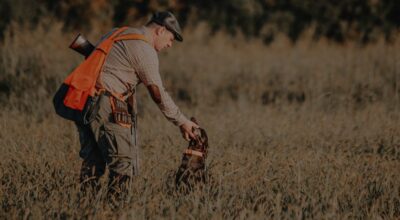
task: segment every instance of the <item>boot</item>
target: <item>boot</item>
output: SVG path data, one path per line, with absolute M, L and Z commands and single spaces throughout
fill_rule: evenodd
M 114 209 L 118 208 L 122 208 L 125 204 L 129 203 L 129 197 L 131 178 L 129 177 L 130 176 L 117 174 L 113 173 L 115 174 L 110 174 L 110 178 L 108 188 L 108 192 L 107 196 L 109 203 L 110 206 Z

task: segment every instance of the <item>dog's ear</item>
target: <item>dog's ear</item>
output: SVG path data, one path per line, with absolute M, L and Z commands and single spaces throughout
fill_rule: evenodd
M 190 120 L 198 125 L 198 123 L 195 117 L 191 117 L 191 119 Z
M 200 134 L 202 141 L 202 143 L 208 146 L 208 137 L 204 129 L 201 129 L 201 136 Z

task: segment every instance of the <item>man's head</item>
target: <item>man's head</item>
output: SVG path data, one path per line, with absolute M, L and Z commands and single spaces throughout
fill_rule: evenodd
M 146 26 L 150 28 L 152 32 L 153 38 L 154 47 L 158 52 L 165 48 L 171 47 L 174 40 L 183 41 L 181 34 L 181 30 L 178 22 L 174 15 L 167 11 L 162 12 L 156 12 Z

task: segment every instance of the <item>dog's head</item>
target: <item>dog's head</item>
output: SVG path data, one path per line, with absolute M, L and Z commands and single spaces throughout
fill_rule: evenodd
M 194 133 L 195 137 L 195 139 L 191 138 L 191 139 L 189 143 L 189 147 L 187 148 L 194 150 L 199 151 L 203 153 L 205 157 L 207 156 L 208 142 L 208 137 L 204 129 L 202 128 L 193 128 L 192 132 Z M 198 124 L 197 120 L 193 117 L 192 116 L 191 121 L 192 121 L 197 124 Z

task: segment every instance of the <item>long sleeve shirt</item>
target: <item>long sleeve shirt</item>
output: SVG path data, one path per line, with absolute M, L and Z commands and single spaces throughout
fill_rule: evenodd
M 136 87 L 139 83 L 143 83 L 146 87 L 150 85 L 154 85 L 158 87 L 160 94 L 161 102 L 157 103 L 158 107 L 166 118 L 177 126 L 180 126 L 188 120 L 181 112 L 165 89 L 162 82 L 159 71 L 159 65 L 158 54 L 152 45 L 142 40 L 126 40 L 122 41 L 118 41 L 114 44 L 107 57 L 104 64 L 99 78 L 103 87 L 109 91 L 121 94 Z M 129 28 L 121 34 L 142 34 L 151 42 L 151 35 L 149 31 L 145 26 L 140 28 Z M 106 38 L 109 33 L 102 38 Z

